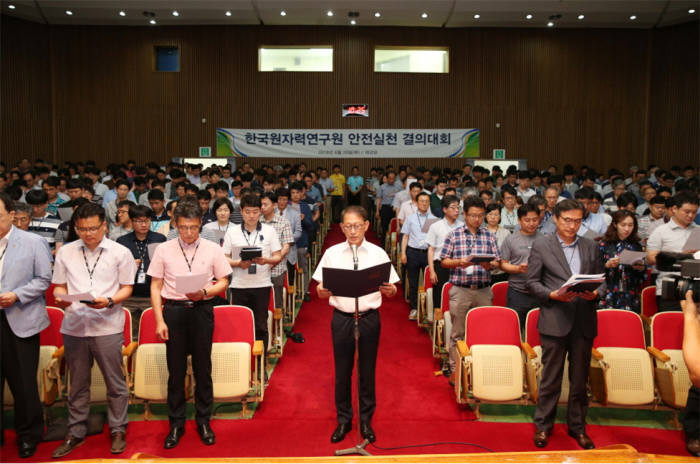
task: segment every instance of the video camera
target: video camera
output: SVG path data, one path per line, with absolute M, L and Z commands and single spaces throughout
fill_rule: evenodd
M 687 291 L 692 289 L 693 295 L 693 299 L 696 303 L 700 302 L 700 260 L 696 259 L 692 259 L 692 255 L 682 253 L 660 252 L 657 256 L 656 261 L 658 270 L 666 272 L 680 272 L 680 276 L 673 276 L 671 275 L 663 277 L 661 282 L 662 290 L 662 299 L 672 301 L 677 301 L 684 300 Z

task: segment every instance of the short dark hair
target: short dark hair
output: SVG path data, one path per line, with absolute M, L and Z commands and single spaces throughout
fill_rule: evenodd
M 247 194 L 242 197 L 240 203 L 240 208 L 242 209 L 246 207 L 261 208 L 261 200 L 259 196 L 254 194 Z
M 666 203 L 666 200 L 663 196 L 659 195 L 655 195 L 650 201 L 649 203 L 652 204 L 663 204 L 665 207 Z
M 488 214 L 493 211 L 498 211 L 500 215 L 501 210 L 501 206 L 499 204 L 495 203 L 490 203 L 490 204 L 486 206 L 485 210 L 486 214 Z
M 540 211 L 539 213 L 539 208 L 534 204 L 532 204 L 528 202 L 524 204 L 518 208 L 517 213 L 518 219 L 525 217 L 528 213 L 533 212 L 539 217 Z
M 558 218 L 561 217 L 561 213 L 568 211 L 575 210 L 580 210 L 585 216 L 585 209 L 583 205 L 579 202 L 575 200 L 571 199 L 564 199 L 556 204 L 553 210 L 554 215 Z
M 296 181 L 292 183 L 289 188 L 290 192 L 293 190 L 302 191 L 305 189 L 305 185 L 301 182 L 300 181 Z
M 211 194 L 208 190 L 204 189 L 197 191 L 196 196 L 198 200 L 211 200 Z
M 203 212 L 195 196 L 191 195 L 187 195 L 178 203 L 173 212 L 173 217 L 176 224 L 179 218 L 190 219 L 197 219 L 202 220 Z
M 153 211 L 148 207 L 144 205 L 140 205 L 132 204 L 129 208 L 129 218 L 132 220 L 137 218 L 141 218 L 145 217 L 150 219 L 153 215 Z
M 416 202 L 420 197 L 425 196 L 429 197 L 429 195 L 425 192 L 421 191 L 416 197 Z
M 265 198 L 269 199 L 272 203 L 276 203 L 277 201 L 277 194 L 276 196 L 275 192 L 262 192 L 264 193 L 260 195 L 261 200 Z
M 679 208 L 681 208 L 683 204 L 688 203 L 693 205 L 698 206 L 700 202 L 697 195 L 689 193 L 684 191 L 676 194 L 672 197 L 673 205 Z
M 25 200 L 27 204 L 34 205 L 40 205 L 48 203 L 48 195 L 43 189 L 41 190 L 36 189 L 32 189 L 25 193 Z
M 547 203 L 545 199 L 541 195 L 537 194 L 536 194 L 532 196 L 531 196 L 526 203 L 526 204 L 531 205 L 538 209 L 540 205 L 545 205 L 545 207 Z M 539 213 L 539 209 L 538 210 L 538 215 Z
M 422 184 L 421 184 L 418 182 L 412 182 L 409 187 L 409 190 L 411 190 L 414 188 L 420 188 L 422 191 L 423 187 Z
M 125 180 L 124 179 L 120 179 L 116 181 L 114 185 L 115 190 L 119 188 L 120 186 L 124 185 L 130 188 L 130 187 L 129 183 Z
M 356 205 L 349 205 L 342 210 L 341 215 L 341 223 L 347 214 L 355 214 L 361 217 L 364 221 L 368 221 L 368 217 L 366 209 L 360 206 Z
M 4 192 L 0 192 L 0 200 L 3 204 L 5 208 L 8 213 L 15 210 L 14 203 L 13 199 L 8 194 Z
M 71 189 L 84 189 L 85 186 L 84 183 L 77 179 L 76 179 L 71 178 L 66 180 L 66 189 L 70 190 Z
M 163 191 L 159 189 L 153 189 L 148 192 L 148 197 L 147 195 L 148 200 L 160 201 L 164 201 L 165 200 L 165 196 Z
M 493 192 L 489 190 L 484 190 L 479 193 L 479 196 L 484 195 L 486 195 L 490 197 L 491 198 L 493 198 Z
M 442 209 L 447 208 L 454 203 L 459 203 L 459 198 L 455 195 L 445 195 L 441 201 L 441 205 Z
M 56 187 L 60 186 L 60 179 L 56 176 L 49 176 L 48 178 L 44 180 L 42 186 L 45 184 L 52 187 Z
M 518 178 L 521 179 L 531 179 L 531 176 L 529 171 L 527 170 L 522 170 L 518 172 Z
M 92 217 L 97 216 L 102 223 L 105 219 L 105 209 L 101 206 L 97 204 L 90 202 L 78 207 L 71 217 L 74 223 L 81 219 L 86 219 Z
M 230 200 L 227 199 L 229 198 L 218 198 L 218 199 L 214 201 L 211 211 L 215 213 L 222 205 L 224 205 L 228 207 L 230 212 L 233 213 L 234 209 L 233 205 Z
M 477 196 L 469 195 L 464 199 L 463 204 L 463 208 L 465 215 L 471 207 L 474 207 L 486 210 L 485 202 L 481 198 Z
M 591 188 L 587 187 L 583 187 L 575 192 L 573 197 L 577 200 L 582 199 L 592 200 L 594 191 Z
M 278 189 L 275 192 L 278 198 L 280 197 L 284 197 L 289 198 L 290 196 L 289 188 L 288 190 L 286 187 L 282 187 Z
M 633 203 L 635 207 L 639 204 L 637 200 L 636 195 L 630 192 L 626 192 L 617 197 L 616 203 L 619 208 L 622 208 L 631 203 Z
M 508 185 L 505 185 L 501 187 L 501 195 L 504 196 L 505 196 L 506 193 L 513 196 L 517 197 L 517 194 L 515 190 L 512 186 Z

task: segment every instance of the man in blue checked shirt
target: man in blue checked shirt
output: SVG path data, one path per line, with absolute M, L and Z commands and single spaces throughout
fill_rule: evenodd
M 448 346 L 450 370 L 452 374 L 449 382 L 454 385 L 454 370 L 456 363 L 456 341 L 465 337 L 465 321 L 468 310 L 474 307 L 492 305 L 493 295 L 490 286 L 490 269 L 498 266 L 500 259 L 500 253 L 494 235 L 485 228 L 480 228 L 485 216 L 485 204 L 481 198 L 474 196 L 466 196 L 463 207 L 465 220 L 465 226 L 454 229 L 445 239 L 440 255 L 443 267 L 450 269 L 450 281 L 453 285 L 449 292 L 450 304 L 450 312 L 453 322 Z M 494 255 L 493 261 L 477 264 L 472 263 L 468 258 L 473 255 L 487 255 Z
M 416 213 L 408 216 L 401 229 L 402 236 L 401 247 L 401 261 L 406 267 L 408 273 L 409 285 L 409 295 L 410 307 L 409 320 L 415 320 L 417 316 L 417 300 L 418 282 L 420 271 L 428 265 L 427 258 L 428 245 L 426 241 L 427 232 L 422 231 L 427 220 L 436 219 L 430 211 L 430 197 L 426 192 L 421 192 L 416 197 L 417 209 Z

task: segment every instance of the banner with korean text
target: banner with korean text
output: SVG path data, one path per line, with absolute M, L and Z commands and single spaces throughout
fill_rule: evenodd
M 272 129 L 235 129 L 217 128 L 217 157 L 274 157 L 297 158 L 364 158 L 368 157 L 387 158 L 479 158 L 479 129 Z

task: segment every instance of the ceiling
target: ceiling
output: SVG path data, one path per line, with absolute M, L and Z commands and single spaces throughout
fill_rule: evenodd
M 577 28 L 649 28 L 667 26 L 697 20 L 700 4 L 697 0 L 608 0 L 383 0 L 89 0 L 1 0 L 2 14 L 42 23 L 65 25 L 149 25 L 144 12 L 155 13 L 156 26 L 185 25 L 269 25 L 350 26 L 349 12 L 360 13 L 356 20 L 358 26 L 490 27 L 546 27 L 551 19 L 554 27 Z M 178 16 L 173 16 L 173 10 L 178 11 Z M 326 13 L 333 10 L 333 17 Z M 558 14 L 560 18 L 549 18 Z M 65 14 L 68 9 L 73 15 Z

